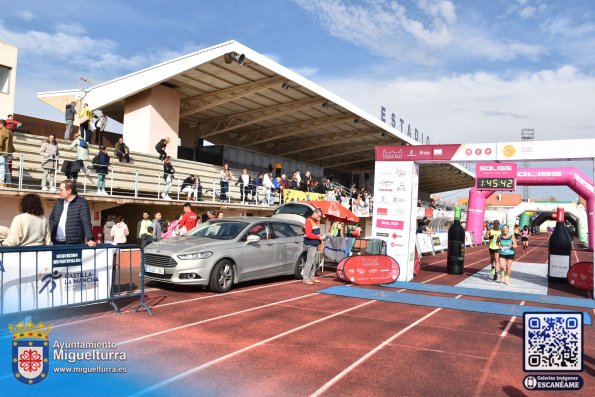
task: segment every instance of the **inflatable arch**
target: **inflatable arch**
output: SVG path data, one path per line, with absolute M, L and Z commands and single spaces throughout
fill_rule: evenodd
M 592 180 L 586 176 L 575 167 L 563 167 L 559 168 L 533 168 L 517 169 L 516 184 L 524 186 L 541 186 L 566 185 L 586 201 L 586 210 L 588 234 L 588 247 L 593 250 L 594 244 L 594 231 L 593 218 L 595 207 L 594 189 Z M 474 187 L 470 189 L 469 197 L 467 219 L 467 230 L 475 232 L 476 239 L 476 243 L 480 244 L 481 242 L 487 198 L 493 194 L 493 191 L 481 191 Z
M 574 205 L 570 204 L 548 203 L 524 203 L 524 202 L 507 212 L 506 223 L 509 226 L 510 230 L 513 230 L 517 216 L 527 211 L 542 212 L 556 212 L 557 207 L 561 207 L 564 208 L 565 213 L 571 215 L 578 221 L 579 242 L 585 243 L 587 239 L 587 230 L 588 226 L 587 215 L 585 211 L 579 209 Z

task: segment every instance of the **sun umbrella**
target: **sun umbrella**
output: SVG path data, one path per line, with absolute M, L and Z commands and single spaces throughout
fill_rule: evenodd
M 321 209 L 323 214 L 328 217 L 355 223 L 359 222 L 359 218 L 346 208 L 338 202 L 334 201 L 324 201 L 305 201 L 304 202 Z

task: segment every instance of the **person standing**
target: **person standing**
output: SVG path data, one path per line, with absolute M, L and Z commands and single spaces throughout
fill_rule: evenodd
M 198 221 L 197 215 L 191 209 L 191 204 L 186 202 L 183 206 L 183 215 L 180 221 L 175 228 L 176 233 L 178 236 L 182 236 L 186 235 L 189 231 L 195 227 Z
M 515 256 L 514 249 L 517 248 L 517 243 L 515 237 L 509 233 L 509 229 L 508 225 L 504 225 L 501 233 L 499 237 L 497 242 L 499 247 L 499 254 L 501 265 L 501 271 L 500 280 L 508 285 L 512 266 Z
M 168 157 L 166 152 L 164 151 L 168 143 L 169 145 L 170 139 L 168 138 L 163 138 L 157 143 L 155 147 L 156 151 L 160 154 L 159 159 L 159 160 L 163 160 L 167 158 Z
M 152 221 L 153 235 L 153 241 L 157 241 L 161 240 L 162 228 L 162 224 L 161 222 L 162 216 L 160 212 L 156 212 L 154 216 L 154 220 Z
M 122 244 L 126 244 L 127 240 L 127 236 L 129 235 L 129 231 L 128 227 L 125 222 L 124 223 L 120 215 L 115 217 L 115 223 L 110 232 L 112 238 L 114 243 L 118 245 Z
M 67 180 L 60 184 L 59 189 L 60 198 L 55 203 L 49 218 L 49 223 L 52 242 L 56 245 L 73 244 L 86 244 L 91 247 L 96 245 L 93 234 L 91 223 L 89 206 L 86 200 L 77 194 L 75 181 Z
M 248 200 L 248 194 L 250 191 L 250 176 L 247 169 L 245 168 L 244 168 L 237 181 L 235 184 L 240 186 L 240 192 L 241 202 L 243 203 Z
M 523 247 L 523 253 L 526 254 L 528 253 L 529 238 L 531 235 L 531 233 L 528 227 L 528 225 L 525 225 L 522 230 L 521 233 L 521 239 Z
M 129 148 L 124 142 L 124 141 L 123 137 L 120 137 L 114 148 L 114 152 L 118 158 L 121 163 L 125 158 L 126 162 L 126 163 L 130 163 Z
M 499 256 L 500 248 L 498 244 L 498 239 L 501 235 L 500 224 L 498 220 L 495 220 L 492 225 L 492 228 L 488 230 L 484 236 L 484 240 L 489 240 L 489 249 L 491 268 L 491 273 L 493 280 L 497 280 L 498 276 L 499 266 Z
M 282 165 L 278 159 L 275 163 L 275 170 L 276 174 L 275 176 L 276 178 L 280 178 L 282 174 Z
M 69 103 L 71 104 L 66 105 L 65 114 L 65 118 L 66 128 L 65 132 L 64 137 L 65 140 L 69 140 L 73 129 L 73 125 L 75 117 L 77 113 L 76 108 L 75 109 L 76 103 L 74 102 Z
M 271 178 L 272 174 L 270 171 L 266 173 L 265 173 L 263 177 L 263 181 L 262 184 L 264 191 L 265 199 L 265 203 L 266 205 L 270 205 L 274 204 L 273 185 Z
M 72 163 L 70 170 L 71 179 L 76 181 L 78 177 L 78 172 L 82 169 L 87 176 L 90 173 L 85 164 L 85 161 L 88 160 L 89 154 L 88 143 L 84 140 L 82 135 L 78 131 L 74 136 L 73 140 L 70 146 L 69 145 L 69 150 L 73 150 L 76 149 L 76 161 Z
M 110 160 L 105 146 L 100 146 L 99 149 L 96 172 L 97 174 L 97 195 L 108 195 L 105 189 L 105 180 L 108 173 L 108 168 L 110 164 Z
M 166 156 L 163 165 L 163 176 L 165 183 L 164 191 L 162 194 L 162 198 L 165 200 L 171 200 L 171 198 L 168 194 L 171 188 L 173 182 L 173 178 L 175 173 L 175 170 L 171 162 L 171 156 Z
M 6 128 L 6 121 L 1 119 L 0 120 L 0 187 L 6 187 L 7 185 L 12 183 L 11 176 L 11 172 L 10 168 L 9 163 L 12 158 L 12 154 L 15 151 L 13 143 L 13 133 L 10 129 Z
M 104 243 L 113 243 L 113 238 L 111 235 L 111 230 L 115 224 L 116 215 L 110 214 L 107 218 L 106 222 L 103 228 Z
M 6 246 L 29 246 L 50 245 L 51 241 L 49 225 L 48 221 L 43 216 L 44 212 L 42 203 L 38 194 L 25 194 L 20 201 L 20 214 L 15 217 L 12 221 L 8 235 L 1 245 Z
M 315 278 L 316 266 L 315 261 L 319 245 L 324 241 L 325 235 L 321 234 L 320 225 L 320 220 L 323 212 L 318 208 L 316 208 L 313 213 L 305 222 L 304 244 L 307 251 L 307 257 L 301 274 L 303 279 L 304 284 L 310 285 L 321 282 Z
M 41 165 L 44 172 L 41 185 L 43 191 L 48 191 L 48 185 L 51 192 L 56 192 L 56 170 L 59 157 L 59 151 L 55 136 L 51 133 L 46 141 L 42 143 L 40 150 L 40 154 L 42 157 L 42 161 Z
M 221 171 L 220 186 L 220 202 L 224 202 L 227 201 L 227 194 L 229 190 L 229 182 L 232 178 L 230 168 L 229 170 L 229 165 L 226 163 Z
M 138 244 L 142 243 L 141 242 L 142 235 L 147 233 L 147 227 L 152 226 L 152 222 L 149 218 L 149 213 L 147 212 L 143 212 L 142 217 L 142 219 L 138 222 L 137 227 L 137 236 Z
M 92 142 L 92 137 L 93 133 L 90 128 L 90 123 L 93 117 L 93 113 L 89 108 L 87 103 L 85 103 L 80 113 L 80 121 L 79 132 L 81 132 L 82 136 L 88 144 Z
M 94 124 L 95 126 L 96 137 L 95 138 L 95 143 L 100 146 L 102 145 L 103 134 L 105 130 L 107 123 L 107 118 L 103 112 L 101 111 L 103 110 L 97 110 L 95 116 L 97 119 Z

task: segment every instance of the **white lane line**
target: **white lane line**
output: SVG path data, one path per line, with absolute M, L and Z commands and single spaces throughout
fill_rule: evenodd
M 499 350 L 500 346 L 517 317 L 512 315 L 507 325 L 501 334 L 494 348 L 491 353 L 485 366 L 477 388 L 476 387 L 475 397 L 481 397 L 484 386 L 491 371 L 490 371 L 494 360 L 495 360 L 496 355 Z M 524 305 L 526 301 L 522 301 L 519 305 Z
M 251 291 L 273 287 L 286 284 L 299 282 L 301 280 L 291 280 L 257 287 L 228 292 L 224 294 L 215 294 L 194 298 L 187 299 L 178 301 L 154 305 L 151 309 L 159 308 L 167 306 L 179 304 L 220 297 L 224 297 Z M 109 312 L 111 313 L 102 315 L 64 323 L 53 325 L 54 329 L 66 326 L 68 326 L 101 319 L 112 316 L 118 316 L 113 312 Z M 120 313 L 133 313 L 136 309 L 129 309 Z M 0 340 L 13 337 L 10 335 L 6 335 L 0 338 Z
M 242 310 L 211 318 L 166 329 L 161 331 L 135 338 L 120 342 L 118 342 L 118 345 L 124 345 L 156 336 L 186 328 L 207 323 L 213 321 L 261 309 L 274 306 L 285 303 L 317 295 L 320 295 L 317 293 L 313 293 L 304 295 L 284 300 L 254 307 L 247 309 Z
M 315 397 L 319 396 L 343 378 L 350 372 L 357 367 L 394 340 L 430 317 L 442 310 L 442 308 L 437 308 L 432 311 L 392 336 L 370 351 L 327 382 L 321 387 L 311 394 L 311 397 Z
M 179 374 L 173 377 L 164 380 L 148 388 L 142 390 L 132 395 L 132 397 L 139 396 L 147 393 L 167 385 L 187 376 L 219 363 L 225 360 L 243 353 L 257 347 L 288 335 L 327 320 L 344 314 L 375 302 L 375 300 L 372 300 L 342 311 L 302 325 L 266 339 L 210 361 Z

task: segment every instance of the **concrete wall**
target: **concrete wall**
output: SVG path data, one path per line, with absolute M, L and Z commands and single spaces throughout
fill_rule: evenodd
M 18 48 L 5 43 L 0 42 L 0 65 L 11 69 L 9 75 L 9 84 L 8 93 L 0 92 L 0 118 L 5 119 L 8 114 L 14 114 L 15 89 L 16 85 L 17 60 Z
M 132 151 L 140 151 L 158 156 L 154 148 L 158 141 L 163 138 L 170 138 L 170 143 L 166 149 L 167 154 L 177 159 L 178 136 L 179 130 L 180 96 L 176 90 L 162 86 L 155 86 L 126 99 L 124 110 L 124 127 L 123 132 L 124 140 Z

